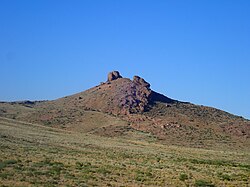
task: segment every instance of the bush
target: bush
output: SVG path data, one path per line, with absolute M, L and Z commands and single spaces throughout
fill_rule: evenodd
M 184 181 L 188 179 L 188 175 L 184 173 L 183 173 L 179 175 L 179 179 L 182 181 Z
M 217 175 L 223 180 L 231 181 L 232 179 L 233 178 L 229 175 L 227 174 L 223 174 L 221 173 Z
M 208 181 L 204 180 L 196 180 L 194 186 L 197 187 L 215 187 L 215 185 Z
M 1 162 L 0 163 L 0 170 L 1 170 L 9 165 L 12 165 L 17 163 L 19 161 L 13 160 L 6 160 Z

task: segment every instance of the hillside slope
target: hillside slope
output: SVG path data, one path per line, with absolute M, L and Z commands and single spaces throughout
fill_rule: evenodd
M 184 186 L 240 186 L 245 187 L 249 186 L 250 182 L 249 172 L 250 172 L 250 152 L 224 151 L 209 150 L 163 145 L 160 144 L 148 134 L 137 131 L 130 131 L 126 137 L 118 137 L 110 138 L 98 136 L 90 134 L 59 129 L 0 117 L 0 186 L 110 186 Z
M 131 80 L 127 78 L 123 78 L 118 72 L 111 72 L 108 76 L 107 81 L 86 91 L 52 101 L 36 102 L 28 102 L 0 103 L 0 116 L 11 118 L 34 123 L 42 124 L 74 131 L 87 132 L 109 137 L 120 136 L 124 136 L 131 131 L 135 130 L 150 133 L 159 141 L 164 144 L 217 149 L 250 149 L 250 121 L 245 119 L 214 108 L 196 105 L 190 103 L 177 101 L 160 94 L 150 89 L 150 84 L 140 77 L 136 76 Z

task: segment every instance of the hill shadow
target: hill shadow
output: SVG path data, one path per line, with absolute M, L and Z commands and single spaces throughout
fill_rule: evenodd
M 156 102 L 170 103 L 168 104 L 170 104 L 178 102 L 177 100 L 174 100 L 165 96 L 162 94 L 152 91 L 150 99 L 150 103 L 152 104 Z

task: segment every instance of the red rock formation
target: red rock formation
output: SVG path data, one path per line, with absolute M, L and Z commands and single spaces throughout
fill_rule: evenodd
M 115 80 L 119 78 L 123 78 L 122 77 L 118 71 L 112 71 L 114 72 L 110 72 L 108 75 L 108 82 Z

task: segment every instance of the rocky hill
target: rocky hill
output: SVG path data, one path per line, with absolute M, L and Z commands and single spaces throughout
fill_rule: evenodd
M 245 119 L 214 108 L 196 105 L 171 99 L 150 89 L 150 84 L 142 78 L 138 76 L 134 76 L 133 80 L 122 77 L 119 72 L 115 71 L 108 74 L 108 80 L 86 91 L 52 101 L 34 102 L 22 102 L 0 103 L 0 116 L 35 123 L 47 125 L 54 127 L 67 129 L 73 131 L 87 132 L 110 137 L 118 136 L 127 137 L 138 131 L 149 134 L 158 141 L 164 144 L 187 146 L 194 147 L 226 149 L 249 149 L 250 145 L 250 121 Z

